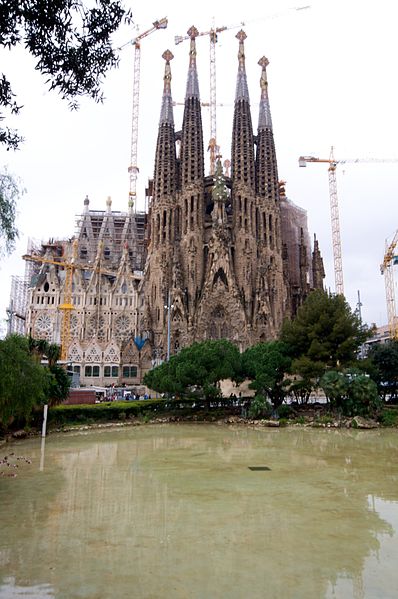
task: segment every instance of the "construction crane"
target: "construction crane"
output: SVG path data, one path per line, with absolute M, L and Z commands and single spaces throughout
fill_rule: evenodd
M 337 194 L 336 171 L 337 164 L 333 154 L 333 147 L 331 147 L 329 159 L 321 159 L 310 156 L 301 156 L 299 159 L 299 167 L 306 167 L 306 162 L 328 163 L 330 204 L 332 231 L 332 239 L 334 264 L 335 288 L 337 294 L 344 295 L 341 242 L 340 233 L 339 215 Z
M 76 261 L 78 244 L 78 240 L 76 238 L 72 244 L 72 250 L 70 259 L 58 260 L 42 256 L 26 254 L 21 257 L 25 260 L 45 264 L 50 264 L 65 269 L 65 278 L 63 303 L 57 307 L 63 312 L 63 316 L 61 326 L 61 361 L 67 361 L 68 350 L 70 343 L 70 332 L 71 312 L 75 308 L 72 302 L 72 287 L 74 271 L 77 269 L 94 272 L 105 275 L 116 277 L 118 272 L 93 265 L 77 263 Z M 129 275 L 129 277 L 140 281 L 143 277 L 135 273 Z
M 168 21 L 166 17 L 154 22 L 152 27 L 135 37 L 130 43 L 134 45 L 134 64 L 133 87 L 132 120 L 131 153 L 130 160 L 130 164 L 128 168 L 129 176 L 129 206 L 135 206 L 136 202 L 136 193 L 137 179 L 139 172 L 137 157 L 138 131 L 139 109 L 140 81 L 141 40 L 157 30 L 167 28 Z
M 202 104 L 210 107 L 210 138 L 208 148 L 210 152 L 210 175 L 215 175 L 215 170 L 216 160 L 220 150 L 217 140 L 216 109 L 216 56 L 215 49 L 218 38 L 218 33 L 229 30 L 238 28 L 246 25 L 251 22 L 256 22 L 264 20 L 260 18 L 244 22 L 234 25 L 217 27 L 213 27 L 207 31 L 198 33 L 198 36 L 204 36 L 208 35 L 210 40 L 210 102 Z M 175 36 L 175 44 L 177 45 L 186 40 L 190 39 L 189 35 L 183 36 Z M 309 9 L 310 5 L 289 8 L 288 11 L 299 11 Z M 276 18 L 286 13 L 287 11 L 263 17 L 266 19 Z
M 391 243 L 387 245 L 383 261 L 380 267 L 381 272 L 384 276 L 385 280 L 386 300 L 387 306 L 387 313 L 391 339 L 398 339 L 398 318 L 396 312 L 395 293 L 393 269 L 394 265 L 398 262 L 398 257 L 396 254 L 396 249 L 398 242 L 398 231 L 397 229 Z
M 379 159 L 375 158 L 361 159 L 362 158 L 335 160 L 334 156 L 333 145 L 331 148 L 329 159 L 322 159 L 312 156 L 299 156 L 299 167 L 306 167 L 308 162 L 315 163 L 325 163 L 329 164 L 328 170 L 329 178 L 329 191 L 331 216 L 332 238 L 335 284 L 335 289 L 337 294 L 344 295 L 341 240 L 337 191 L 336 172 L 337 164 L 354 163 L 375 163 L 398 162 L 398 159 Z

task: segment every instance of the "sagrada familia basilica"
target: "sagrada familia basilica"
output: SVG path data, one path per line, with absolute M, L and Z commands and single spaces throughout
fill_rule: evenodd
M 276 339 L 284 318 L 292 318 L 311 289 L 323 288 L 324 269 L 316 238 L 312 249 L 307 227 L 306 213 L 286 197 L 284 185 L 279 179 L 268 92 L 267 71 L 268 60 L 263 56 L 258 63 L 260 68 L 259 113 L 256 134 L 253 129 L 245 64 L 244 31 L 238 32 L 238 62 L 232 133 L 230 170 L 224 170 L 220 158 L 216 160 L 214 174 L 205 176 L 203 132 L 196 55 L 196 29 L 191 26 L 189 61 L 184 111 L 181 130 L 176 130 L 173 113 L 171 63 L 173 56 L 170 51 L 164 51 L 165 71 L 153 175 L 147 190 L 148 209 L 146 213 L 136 212 L 131 204 L 126 213 L 113 211 L 110 199 L 105 211 L 91 210 L 87 197 L 75 236 L 71 240 L 51 241 L 36 250 L 31 274 L 25 331 L 35 337 L 62 343 L 65 358 L 80 378 L 81 385 L 139 385 L 146 371 L 194 341 L 228 338 L 242 350 L 255 343 Z

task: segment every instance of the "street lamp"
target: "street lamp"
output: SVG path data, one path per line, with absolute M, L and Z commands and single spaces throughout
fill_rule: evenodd
M 171 310 L 173 306 L 171 303 L 171 293 L 169 288 L 168 292 L 168 296 L 167 303 L 168 304 L 163 307 L 167 310 L 167 361 L 169 361 L 170 357 L 171 335 Z

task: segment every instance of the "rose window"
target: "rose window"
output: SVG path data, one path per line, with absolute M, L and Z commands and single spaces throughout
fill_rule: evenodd
M 115 323 L 115 336 L 118 341 L 124 340 L 129 337 L 130 331 L 130 319 L 127 315 L 123 314 L 116 318 Z
M 40 338 L 51 340 L 51 338 L 53 327 L 52 317 L 48 314 L 41 314 L 36 318 L 35 325 L 35 334 Z

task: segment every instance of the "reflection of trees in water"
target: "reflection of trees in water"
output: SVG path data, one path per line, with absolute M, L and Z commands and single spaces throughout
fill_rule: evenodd
M 323 597 L 329 584 L 333 584 L 342 575 L 360 580 L 365 558 L 380 547 L 377 535 L 391 532 L 390 527 L 368 506 L 368 495 L 374 495 L 396 501 L 397 441 L 386 442 L 389 433 L 371 433 L 303 430 L 259 431 L 199 426 L 170 426 L 91 434 L 59 440 L 47 449 L 46 463 L 51 464 L 51 470 L 8 481 L 10 492 L 11 517 L 20 520 L 27 536 L 16 543 L 3 525 L 0 543 L 9 547 L 7 555 L 2 553 L 4 567 L 21 585 L 25 582 L 52 583 L 58 597 L 72 597 L 91 585 L 91 597 L 106 590 L 111 581 L 117 597 L 134 588 L 134 596 L 159 596 L 167 589 L 173 589 L 173 596 L 216 597 L 239 596 L 239 589 L 247 589 L 250 597 L 276 596 Z M 268 465 L 272 471 L 252 473 L 247 466 Z M 74 577 L 68 575 L 64 564 L 70 564 Z M 384 472 L 380 478 L 380 462 Z

